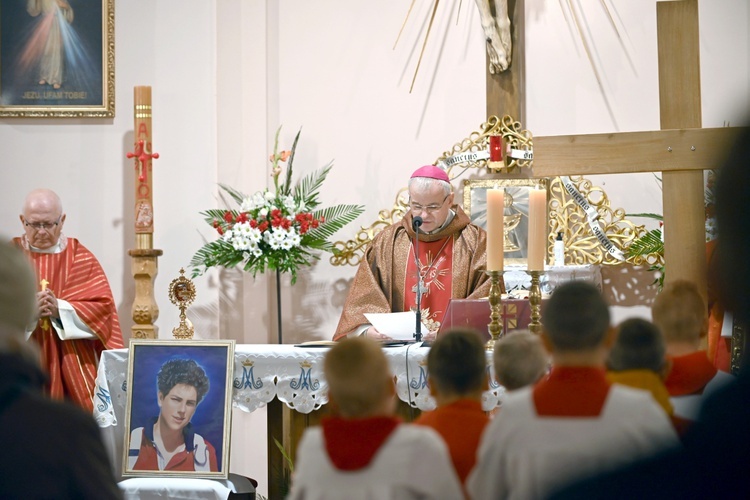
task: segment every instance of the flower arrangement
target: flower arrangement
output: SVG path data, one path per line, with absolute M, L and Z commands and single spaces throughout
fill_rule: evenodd
M 270 157 L 274 190 L 265 189 L 249 196 L 221 183 L 221 188 L 239 205 L 239 209 L 212 209 L 201 212 L 206 222 L 218 232 L 219 238 L 206 244 L 196 252 L 190 262 L 193 277 L 199 276 L 211 267 L 218 266 L 229 268 L 239 266 L 254 276 L 268 269 L 291 273 L 292 283 L 296 282 L 298 269 L 302 266 L 309 266 L 319 259 L 318 251 L 336 251 L 328 240 L 333 234 L 360 215 L 365 209 L 360 205 L 338 205 L 327 208 L 319 208 L 318 191 L 332 167 L 332 163 L 304 177 L 295 186 L 291 184 L 294 158 L 300 132 L 296 135 L 291 150 L 278 151 L 279 128 L 276 133 L 273 153 Z M 280 182 L 284 162 L 287 166 L 284 181 Z

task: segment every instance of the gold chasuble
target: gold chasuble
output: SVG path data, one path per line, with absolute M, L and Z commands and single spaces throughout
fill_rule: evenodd
M 115 303 L 105 274 L 95 256 L 74 238 L 67 238 L 67 243 L 60 253 L 43 253 L 29 251 L 20 238 L 14 238 L 14 243 L 25 251 L 33 266 L 39 280 L 46 280 L 55 297 L 67 301 L 74 309 L 78 316 L 96 335 L 97 339 L 79 339 L 61 340 L 53 326 L 42 320 L 38 321 L 31 337 L 40 347 L 43 365 L 48 372 L 49 382 L 48 391 L 53 398 L 67 398 L 93 412 L 93 397 L 99 356 L 102 350 L 120 348 L 124 346 Z
M 368 323 L 364 313 L 378 313 L 401 312 L 416 306 L 415 286 L 417 282 L 416 265 L 413 242 L 416 235 L 412 228 L 412 215 L 408 212 L 402 220 L 384 229 L 374 237 L 365 254 L 352 283 L 338 326 L 333 338 L 338 341 L 360 326 Z M 486 274 L 486 231 L 471 223 L 469 218 L 458 205 L 453 205 L 454 218 L 446 227 L 435 233 L 419 233 L 420 269 L 426 274 L 424 285 L 429 284 L 429 292 L 423 295 L 422 309 L 429 307 L 429 319 L 440 321 L 450 298 L 480 298 L 488 296 L 490 283 Z M 431 327 L 437 328 L 440 323 L 430 323 Z M 431 266 L 433 257 L 436 262 Z

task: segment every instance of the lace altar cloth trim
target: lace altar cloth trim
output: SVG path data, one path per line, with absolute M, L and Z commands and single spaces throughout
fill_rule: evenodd
M 290 408 L 304 414 L 310 413 L 328 402 L 327 385 L 322 373 L 323 359 L 328 348 L 300 348 L 289 345 L 237 345 L 235 351 L 232 403 L 234 407 L 246 412 L 251 412 L 266 405 L 276 397 Z M 119 422 L 126 422 L 128 349 L 103 351 L 98 370 L 94 403 L 94 416 L 101 427 L 117 426 Z M 435 400 L 428 394 L 426 358 L 430 348 L 409 346 L 383 348 L 396 380 L 398 397 L 403 401 L 420 410 L 431 410 L 435 408 Z M 483 395 L 483 408 L 488 411 L 500 405 L 506 390 L 495 381 L 491 353 L 487 352 L 487 368 L 490 379 L 490 388 Z

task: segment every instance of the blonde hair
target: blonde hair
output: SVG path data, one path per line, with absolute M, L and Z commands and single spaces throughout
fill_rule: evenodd
M 391 395 L 393 382 L 388 362 L 379 344 L 372 340 L 364 337 L 355 337 L 342 340 L 327 353 L 324 362 L 324 371 L 329 389 L 329 393 L 341 416 L 345 418 L 360 418 L 373 415 Z
M 652 308 L 653 321 L 661 331 L 666 341 L 698 341 L 706 329 L 707 307 L 695 284 L 685 280 L 679 280 L 667 285 L 664 289 L 656 298 Z
M 496 380 L 508 390 L 515 390 L 525 386 L 533 384 L 546 374 L 549 364 L 549 356 L 538 336 L 526 330 L 510 332 L 502 338 L 495 344 L 493 358 Z

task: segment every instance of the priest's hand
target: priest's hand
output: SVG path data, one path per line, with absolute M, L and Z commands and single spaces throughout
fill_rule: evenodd
M 37 300 L 39 315 L 41 317 L 46 317 L 59 318 L 59 311 L 56 297 L 50 289 L 37 292 Z
M 364 335 L 365 336 L 375 340 L 393 340 L 390 336 L 380 333 L 374 326 L 370 326 L 365 330 Z

